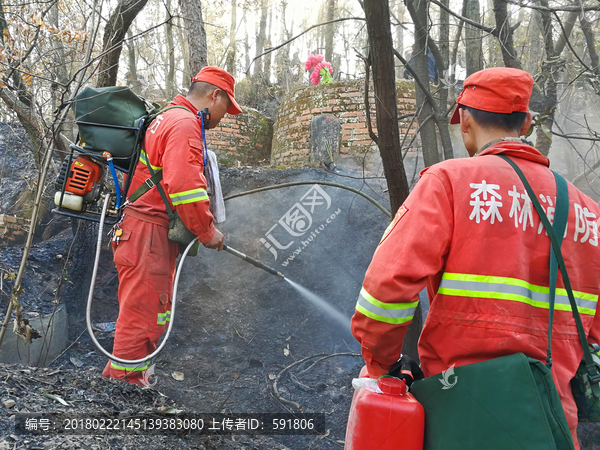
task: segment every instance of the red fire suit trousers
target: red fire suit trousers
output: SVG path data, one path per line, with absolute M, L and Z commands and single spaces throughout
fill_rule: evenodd
M 134 212 L 136 217 L 126 214 L 121 225 L 122 233 L 118 242 L 112 242 L 115 264 L 118 271 L 119 286 L 118 290 L 119 304 L 119 314 L 117 320 L 112 354 L 117 357 L 129 360 L 140 359 L 152 353 L 156 348 L 160 337 L 166 329 L 170 320 L 173 283 L 177 257 L 179 249 L 178 244 L 167 240 L 168 223 L 157 217 L 147 216 L 142 220 L 140 213 Z M 119 379 L 125 379 L 131 383 L 147 385 L 149 376 L 148 369 L 150 361 L 140 364 L 127 364 L 109 360 L 103 372 L 103 376 Z

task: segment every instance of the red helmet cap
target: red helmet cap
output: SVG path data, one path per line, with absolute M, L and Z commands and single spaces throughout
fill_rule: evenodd
M 225 91 L 231 101 L 231 105 L 227 111 L 228 114 L 235 115 L 240 114 L 242 110 L 235 100 L 234 95 L 234 90 L 235 80 L 233 76 L 223 69 L 216 67 L 208 66 L 201 69 L 199 73 L 192 79 L 192 82 L 196 82 L 200 81 L 208 83 L 218 87 Z
M 527 112 L 534 82 L 530 74 L 522 70 L 512 68 L 498 67 L 479 71 L 469 76 L 464 82 L 464 88 L 457 100 L 457 106 L 449 123 L 456 124 L 460 123 L 459 112 L 459 106 L 462 105 L 489 112 L 509 114 L 515 112 Z

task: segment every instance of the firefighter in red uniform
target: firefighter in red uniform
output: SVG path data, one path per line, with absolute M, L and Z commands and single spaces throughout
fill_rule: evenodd
M 360 343 L 370 377 L 383 376 L 399 358 L 405 334 L 418 305 L 418 293 L 427 285 L 430 307 L 419 342 L 419 357 L 425 376 L 437 375 L 453 365 L 460 366 L 520 352 L 545 362 L 548 334 L 549 239 L 514 169 L 495 154 L 509 156 L 524 172 L 551 221 L 556 197 L 556 184 L 548 160 L 528 142 L 519 138 L 530 128 L 531 114 L 527 112 L 534 79 L 530 75 L 518 69 L 494 68 L 477 72 L 466 79 L 451 124 L 460 124 L 464 144 L 471 158 L 450 160 L 434 165 L 423 171 L 419 182 L 399 210 L 376 250 L 367 272 L 352 321 L 352 332 Z M 599 207 L 594 202 L 569 183 L 569 217 L 562 250 L 582 319 L 590 342 L 600 343 L 600 317 L 596 314 L 599 290 L 600 252 L 598 237 Z M 552 373 L 576 447 L 577 410 L 569 385 L 582 359 L 583 352 L 565 289 L 559 276 L 554 321 Z
M 162 169 L 163 177 L 161 184 L 172 208 L 176 210 L 186 227 L 195 234 L 206 248 L 223 250 L 223 235 L 214 226 L 206 190 L 206 180 L 203 174 L 203 139 L 198 112 L 208 107 L 210 115 L 210 128 L 216 127 L 225 114 L 238 114 L 242 112 L 234 98 L 234 78 L 224 70 L 214 67 L 204 67 L 194 79 L 186 97 L 179 95 L 169 104 L 183 106 L 189 110 L 173 108 L 158 116 L 147 129 L 140 158 L 132 182 L 130 192 L 134 192 L 150 176 L 149 164 L 155 172 Z M 173 281 L 179 245 L 167 239 L 169 221 L 165 204 L 158 190 L 154 188 L 126 208 L 119 239 L 113 242 L 114 261 L 119 273 L 119 315 L 116 325 L 113 353 L 116 357 L 129 360 L 141 359 L 153 352 L 169 321 Z M 129 365 L 109 360 L 103 372 L 104 376 L 127 380 L 131 383 L 147 384 L 146 372 L 150 363 Z

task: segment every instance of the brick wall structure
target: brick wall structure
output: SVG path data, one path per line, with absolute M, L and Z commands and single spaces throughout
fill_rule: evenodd
M 339 118 L 341 126 L 341 143 L 340 154 L 337 163 L 344 164 L 344 160 L 352 160 L 357 166 L 364 162 L 366 156 L 378 156 L 377 147 L 370 137 L 367 128 L 364 98 L 364 79 L 354 81 L 344 81 L 315 86 L 303 86 L 290 93 L 281 104 L 275 121 L 271 157 L 271 165 L 299 166 L 308 164 L 311 144 L 310 127 L 312 117 L 321 114 L 331 114 Z M 415 112 L 415 98 L 413 81 L 397 80 L 398 116 Z M 399 120 L 399 128 L 401 136 L 407 133 L 412 136 L 416 128 L 416 122 L 411 122 L 411 118 Z M 371 84 L 369 98 L 373 131 L 377 134 L 375 108 L 373 92 Z
M 4 214 L 0 214 L 0 246 L 15 245 L 24 243 L 30 226 L 30 221 L 27 219 L 10 216 Z
M 218 126 L 207 133 L 207 144 L 209 149 L 215 152 L 220 163 L 226 165 L 236 165 L 238 161 L 242 164 L 255 163 L 270 159 L 273 130 L 273 121 L 255 109 L 242 106 L 243 112 L 236 116 L 227 115 L 223 118 Z

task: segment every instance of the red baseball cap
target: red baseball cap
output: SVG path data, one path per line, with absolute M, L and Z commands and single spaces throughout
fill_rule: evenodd
M 457 100 L 457 106 L 452 116 L 450 124 L 460 124 L 459 111 L 460 104 L 480 110 L 497 113 L 527 112 L 534 82 L 530 74 L 522 70 L 512 68 L 498 67 L 479 71 L 467 77 L 464 83 L 464 88 Z
M 234 93 L 235 80 L 233 76 L 223 69 L 216 67 L 208 66 L 202 68 L 198 74 L 192 79 L 192 82 L 202 81 L 211 84 L 220 88 L 226 92 L 232 104 L 227 111 L 228 114 L 233 115 L 241 114 L 242 110 L 235 100 Z

